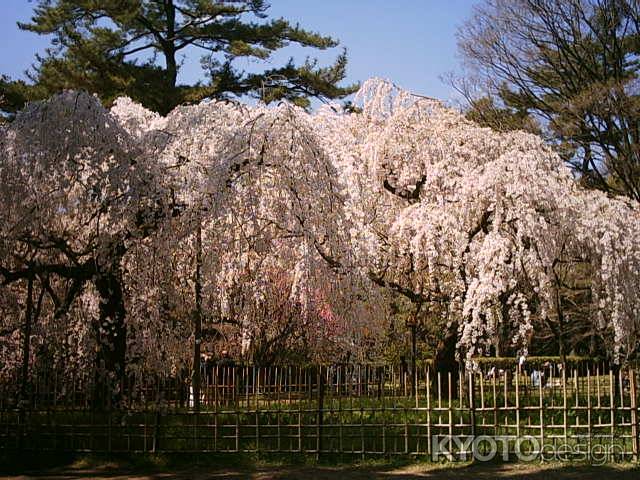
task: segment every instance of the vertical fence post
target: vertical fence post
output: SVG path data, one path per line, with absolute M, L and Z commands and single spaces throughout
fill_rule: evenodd
M 256 371 L 255 366 L 252 368 L 252 372 L 253 386 L 252 384 L 254 402 L 255 414 L 255 423 L 256 431 L 255 429 L 256 441 L 256 452 L 260 451 L 260 413 L 259 402 L 257 394 L 259 389 L 260 380 L 260 376 L 259 372 L 256 377 Z M 277 414 L 278 424 L 278 436 L 277 441 L 280 446 L 280 432 L 279 423 L 280 425 L 279 413 Z M 247 388 L 247 410 L 250 411 L 250 403 L 248 391 L 248 386 Z
M 112 450 L 112 417 L 111 392 L 113 391 L 110 384 L 108 382 L 107 398 L 106 402 L 107 402 L 108 427 L 108 438 L 107 453 L 111 454 Z
M 219 402 L 218 390 L 219 388 L 219 368 L 216 364 L 213 369 L 213 381 L 214 409 L 213 416 L 214 414 L 213 437 L 213 448 L 215 452 L 218 452 L 218 412 L 220 407 Z
M 469 403 L 470 415 L 471 434 L 474 438 L 476 434 L 476 427 L 475 392 L 475 381 L 474 372 L 470 370 L 469 373 Z
M 568 436 L 568 409 L 567 396 L 566 373 L 566 364 L 562 363 L 562 380 L 563 402 L 563 440 L 564 444 L 567 444 Z
M 240 409 L 239 400 L 236 394 L 238 387 L 238 365 L 230 366 L 231 373 L 230 371 L 232 386 L 232 401 L 233 409 L 235 416 L 235 447 L 234 451 L 237 453 L 240 453 Z
M 615 417 L 615 384 L 613 376 L 613 370 L 609 367 L 609 392 L 610 422 L 610 441 L 612 445 L 615 440 L 615 426 L 616 422 Z M 611 452 L 611 456 L 613 455 L 613 452 Z M 613 458 L 611 457 L 610 460 Z
M 431 384 L 430 373 L 431 369 L 427 366 L 425 366 L 426 372 L 426 390 L 427 408 L 426 412 L 427 416 L 427 452 L 430 457 L 430 459 L 433 454 L 432 449 L 432 445 L 433 439 L 432 439 L 431 416 Z
M 276 414 L 277 422 L 277 449 L 279 453 L 282 448 L 282 443 L 281 420 L 281 398 L 280 398 L 283 387 L 285 371 L 287 371 L 280 367 L 279 376 L 278 373 L 278 369 L 276 366 L 276 378 L 277 400 L 277 410 Z
M 448 401 L 448 405 L 447 403 L 448 411 L 448 436 L 449 434 L 448 444 L 449 454 L 453 455 L 452 449 L 453 441 L 454 421 L 453 416 L 452 393 L 452 375 L 450 370 L 447 373 Z M 455 457 L 451 457 L 452 459 Z
M 316 441 L 317 458 L 319 459 L 321 454 L 322 448 L 323 423 L 324 417 L 324 381 L 323 368 L 321 364 L 317 370 L 318 397 L 317 414 L 317 443 Z
M 159 405 L 156 405 L 154 417 L 153 439 L 152 440 L 152 452 L 157 453 L 160 447 L 159 442 L 159 435 L 160 429 L 161 415 Z
M 474 372 L 470 367 L 469 372 L 469 398 L 470 420 L 470 425 L 472 441 L 472 449 L 471 453 L 472 457 L 472 462 L 475 458 L 475 453 L 476 424 L 475 397 L 475 383 Z
M 587 445 L 588 458 L 591 459 L 593 450 L 593 427 L 592 410 L 591 387 L 591 376 L 590 369 L 588 366 L 586 371 L 587 377 L 587 411 L 588 433 L 588 447 Z
M 628 373 L 629 375 L 630 399 L 631 423 L 632 444 L 633 454 L 633 460 L 637 462 L 640 459 L 638 431 L 638 413 L 637 396 L 636 373 L 635 369 L 631 368 Z
M 545 422 L 544 410 L 543 389 L 543 383 L 547 384 L 550 380 L 545 376 L 540 379 L 538 386 L 539 401 L 538 404 L 539 411 L 540 433 L 540 459 L 543 460 L 544 456 L 543 456 L 545 436 L 544 434 Z

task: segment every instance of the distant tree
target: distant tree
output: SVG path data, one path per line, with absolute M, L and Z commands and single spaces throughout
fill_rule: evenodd
M 459 49 L 469 68 L 469 74 L 483 81 L 486 90 L 507 107 L 516 112 L 530 112 L 542 120 L 555 144 L 580 175 L 584 183 L 611 193 L 626 195 L 640 201 L 640 104 L 638 75 L 640 68 L 640 3 L 636 0 L 485 0 L 459 31 Z
M 482 126 L 489 127 L 495 130 L 503 132 L 515 130 L 522 130 L 537 134 L 542 133 L 540 125 L 533 116 L 526 111 L 521 109 L 513 109 L 505 105 L 501 106 L 492 96 L 484 96 L 477 98 L 469 97 L 469 104 L 464 115 L 469 119 Z
M 11 81 L 10 78 L 4 75 L 0 75 L 0 112 L 3 112 L 5 115 L 10 114 L 12 117 L 20 107 L 25 104 L 26 100 L 25 83 L 21 81 Z M 5 116 L 0 115 L 0 123 L 2 123 L 6 120 Z
M 244 95 L 260 96 L 266 103 L 284 98 L 304 107 L 309 105 L 309 97 L 336 99 L 352 93 L 357 86 L 337 86 L 345 78 L 346 52 L 341 53 L 333 65 L 321 68 L 316 60 L 307 59 L 302 65 L 296 65 L 292 58 L 283 66 L 267 69 L 259 73 L 248 73 L 237 68 L 233 62 L 240 57 L 268 61 L 274 52 L 290 44 L 324 50 L 339 45 L 333 38 L 303 29 L 284 19 L 266 20 L 269 4 L 262 0 L 101 0 L 39 0 L 30 23 L 18 23 L 20 29 L 53 36 L 52 45 L 43 56 L 36 56 L 35 70 L 30 73 L 31 84 L 4 78 L 0 84 L 0 98 L 5 97 L 1 107 L 5 114 L 12 114 L 28 100 L 45 98 L 64 89 L 83 89 L 99 95 L 106 104 L 125 94 L 155 111 L 165 114 L 181 103 L 195 103 L 205 99 Z M 202 52 L 201 65 L 208 80 L 192 84 L 181 84 L 178 79 L 182 54 L 188 55 Z

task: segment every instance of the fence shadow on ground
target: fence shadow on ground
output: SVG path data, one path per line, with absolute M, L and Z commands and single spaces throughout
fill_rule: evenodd
M 539 462 L 517 463 L 436 464 L 411 461 L 381 461 L 356 465 L 331 465 L 326 462 L 312 465 L 271 463 L 244 456 L 235 458 L 200 455 L 195 457 L 168 460 L 116 457 L 112 458 L 92 457 L 77 459 L 70 463 L 59 460 L 58 464 L 25 465 L 4 471 L 0 467 L 0 474 L 7 474 L 6 478 L 44 478 L 69 479 L 88 478 L 117 480 L 132 479 L 166 480 L 183 479 L 281 479 L 357 480 L 380 479 L 434 479 L 486 480 L 501 479 L 544 480 L 591 480 L 606 478 L 621 480 L 637 479 L 640 475 L 640 466 L 631 464 L 594 466 L 572 463 L 543 464 Z

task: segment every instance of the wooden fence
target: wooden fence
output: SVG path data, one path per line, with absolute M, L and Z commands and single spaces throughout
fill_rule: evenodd
M 537 458 L 562 453 L 565 457 L 587 459 L 597 456 L 608 461 L 638 459 L 638 372 L 632 369 L 612 370 L 599 367 L 570 370 L 555 367 L 536 372 L 509 371 L 438 373 L 425 366 L 413 373 L 400 366 L 335 365 L 331 366 L 292 366 L 260 368 L 248 366 L 214 366 L 203 370 L 200 403 L 197 411 L 188 378 L 133 376 L 120 383 L 109 395 L 101 394 L 91 373 L 79 372 L 67 375 L 51 372 L 34 376 L 29 388 L 20 389 L 15 382 L 0 383 L 0 449 L 11 450 L 97 452 L 255 452 L 375 455 L 437 455 L 445 453 L 448 458 L 459 458 L 474 453 L 485 459 L 492 453 L 507 456 L 522 452 Z

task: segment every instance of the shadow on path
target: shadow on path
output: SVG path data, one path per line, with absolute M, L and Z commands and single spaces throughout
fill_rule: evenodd
M 258 480 L 283 479 L 354 480 L 387 479 L 391 480 L 416 479 L 436 480 L 443 479 L 478 480 L 501 479 L 546 480 L 586 480 L 608 478 L 619 480 L 640 480 L 640 466 L 628 464 L 620 465 L 592 466 L 576 464 L 506 464 L 446 465 L 413 464 L 397 468 L 364 466 L 360 467 L 298 467 L 294 466 L 272 467 L 254 467 L 246 465 L 215 467 L 152 468 L 124 468 L 118 465 L 106 463 L 102 465 L 87 468 L 79 467 L 60 467 L 0 478 L 15 479 L 26 479 L 30 478 L 64 480 L 70 479 L 155 480 L 191 479 L 196 480 L 215 479 L 245 479 Z

